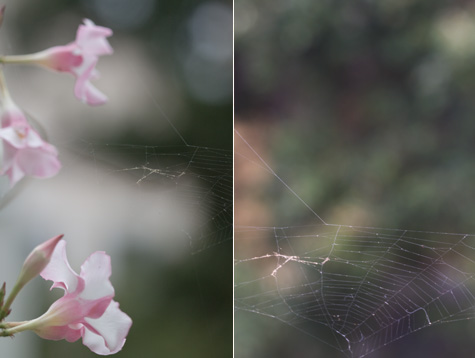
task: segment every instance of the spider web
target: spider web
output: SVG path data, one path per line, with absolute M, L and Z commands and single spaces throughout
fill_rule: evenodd
M 185 222 L 180 222 L 180 229 L 188 238 L 192 253 L 196 253 L 230 240 L 232 235 L 232 154 L 230 150 L 189 145 L 185 141 L 185 145 L 169 146 L 147 146 L 135 145 L 86 143 L 80 154 L 87 157 L 93 157 L 94 161 L 108 168 L 109 173 L 126 175 L 133 184 L 143 189 L 150 187 L 157 188 L 165 195 L 173 195 L 176 201 L 183 203 L 183 218 L 189 217 L 193 218 L 192 228 L 188 229 Z
M 265 161 L 240 133 L 236 131 L 236 139 L 245 150 L 236 154 L 236 162 L 244 161 L 278 181 L 307 210 L 315 217 L 316 225 L 296 226 L 237 226 L 235 234 L 235 300 L 236 318 L 246 312 L 263 316 L 282 322 L 341 352 L 345 357 L 363 357 L 378 349 L 421 329 L 443 323 L 474 319 L 475 291 L 474 273 L 475 269 L 475 236 L 471 235 L 329 224 L 324 221 Z

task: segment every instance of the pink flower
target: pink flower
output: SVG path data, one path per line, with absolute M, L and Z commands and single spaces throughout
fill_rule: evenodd
M 50 67 L 58 71 L 69 72 L 73 74 L 77 79 L 74 91 L 77 98 L 91 105 L 98 105 L 106 102 L 107 97 L 92 85 L 90 80 L 97 78 L 99 74 L 95 67 L 100 55 L 112 54 L 113 50 L 106 38 L 112 35 L 112 30 L 108 28 L 97 26 L 89 19 L 84 19 L 84 25 L 79 26 L 76 37 L 76 41 L 68 45 L 53 47 L 46 51 L 50 57 Z
M 33 330 L 41 337 L 46 339 L 57 340 L 65 339 L 70 342 L 76 341 L 81 337 L 84 344 L 97 354 L 104 355 L 114 354 L 122 349 L 125 339 L 132 324 L 130 317 L 120 310 L 117 302 L 113 301 L 114 291 L 109 279 L 111 272 L 110 257 L 103 252 L 95 252 L 84 262 L 79 275 L 72 270 L 66 257 L 65 240 L 60 240 L 56 247 L 49 263 L 41 273 L 43 278 L 54 282 L 52 288 L 57 287 L 61 288 L 65 291 L 65 295 L 51 305 L 47 312 L 38 318 L 25 324 L 28 328 Z
M 96 26 L 90 19 L 84 19 L 84 25 L 80 25 L 78 29 L 75 42 L 62 46 L 56 46 L 34 54 L 29 55 L 9 56 L 3 58 L 3 63 L 32 63 L 39 64 L 60 72 L 68 72 L 72 74 L 76 77 L 76 82 L 74 90 L 76 97 L 82 101 L 92 105 L 104 104 L 107 100 L 106 96 L 91 84 L 90 80 L 99 77 L 99 73 L 95 68 L 100 55 L 113 54 L 113 50 L 106 38 L 112 35 L 112 30 L 106 27 Z
M 61 165 L 57 158 L 58 153 L 55 147 L 48 143 L 42 140 L 38 133 L 32 129 L 21 110 L 7 97 L 4 100 L 4 110 L 1 121 L 0 138 L 3 139 L 3 146 L 4 152 L 3 167 L 0 173 L 2 175 L 6 174 L 9 178 L 11 187 L 26 175 L 41 178 L 48 178 L 56 175 L 61 167 Z

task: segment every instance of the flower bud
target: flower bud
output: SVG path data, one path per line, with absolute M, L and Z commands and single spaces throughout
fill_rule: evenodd
M 32 279 L 41 273 L 45 267 L 46 267 L 50 260 L 54 250 L 57 244 L 64 235 L 58 235 L 37 246 L 29 255 L 26 259 L 24 263 L 21 271 L 18 278 L 17 284 L 23 286 Z
M 0 309 L 0 321 L 4 319 L 11 312 L 10 307 L 20 290 L 32 279 L 41 273 L 50 261 L 53 253 L 56 246 L 63 236 L 62 234 L 58 236 L 54 237 L 36 247 L 29 255 L 25 261 L 16 282 L 5 303 Z M 2 287 L 3 293 L 6 288 Z

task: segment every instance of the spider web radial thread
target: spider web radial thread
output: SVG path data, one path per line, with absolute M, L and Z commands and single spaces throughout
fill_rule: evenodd
M 312 336 L 316 326 L 327 331 L 325 343 L 339 350 L 349 357 L 362 357 L 385 345 L 431 325 L 474 318 L 475 290 L 474 276 L 475 262 L 471 259 L 475 254 L 475 236 L 466 235 L 327 225 L 311 227 L 239 228 L 236 233 L 236 240 L 242 235 L 256 239 L 272 237 L 275 243 L 275 252 L 263 256 L 236 260 L 236 269 L 243 265 L 256 265 L 261 267 L 258 276 L 249 281 L 237 283 L 235 289 L 236 309 L 273 317 Z M 263 274 L 262 267 L 267 267 L 267 275 Z

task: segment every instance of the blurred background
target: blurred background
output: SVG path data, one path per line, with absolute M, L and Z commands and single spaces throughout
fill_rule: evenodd
M 64 233 L 71 266 L 78 272 L 83 261 L 94 251 L 106 251 L 112 258 L 112 282 L 116 291 L 115 299 L 134 322 L 124 347 L 116 357 L 232 357 L 232 2 L 228 0 L 49 0 L 40 2 L 28 0 L 7 0 L 5 17 L 0 32 L 0 52 L 4 55 L 31 53 L 73 41 L 82 18 L 88 18 L 115 31 L 110 40 L 115 54 L 100 58 L 98 68 L 102 77 L 93 83 L 109 97 L 107 104 L 99 107 L 88 107 L 73 96 L 74 77 L 33 67 L 10 65 L 4 69 L 11 95 L 38 128 L 58 150 L 63 167 L 59 175 L 48 180 L 26 179 L 9 192 L 6 178 L 1 178 L 0 227 L 1 244 L 0 269 L 8 289 L 12 287 L 23 261 L 34 246 L 57 234 Z M 79 342 L 74 343 L 45 341 L 29 331 L 0 341 L 1 356 L 16 357 L 91 357 L 96 356 Z M 37 278 L 22 291 L 13 305 L 10 320 L 25 320 L 40 316 L 61 293 L 49 290 L 51 283 Z
M 235 239 L 235 257 L 239 261 L 275 252 L 275 237 L 260 234 L 258 227 L 318 225 L 322 222 L 266 168 L 241 137 L 265 160 L 283 181 L 287 184 L 327 223 L 442 232 L 474 233 L 475 155 L 475 1 L 374 1 L 370 0 L 332 1 L 264 1 L 236 0 L 235 5 L 235 128 L 239 135 L 235 135 L 235 222 L 237 229 L 245 227 Z M 236 315 L 236 357 L 339 357 L 337 351 L 328 348 L 319 341 L 273 319 L 237 310 Z M 465 321 L 426 329 L 391 344 L 367 357 L 470 357 L 475 347 L 472 338 L 473 322 Z M 260 264 L 236 266 L 236 285 L 271 273 L 275 265 Z

